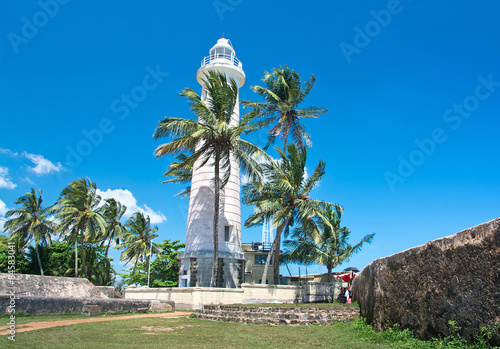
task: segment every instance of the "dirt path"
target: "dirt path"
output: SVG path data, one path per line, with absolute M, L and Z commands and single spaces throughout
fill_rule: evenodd
M 161 313 L 143 314 L 111 317 L 107 318 L 92 318 L 69 320 L 64 320 L 48 322 L 36 322 L 17 325 L 15 330 L 17 334 L 18 333 L 36 330 L 69 325 L 93 322 L 97 322 L 110 321 L 131 319 L 142 318 L 154 317 L 167 318 L 177 318 L 189 316 L 192 313 L 188 312 L 175 312 L 173 313 Z M 8 334 L 7 330 L 10 326 L 0 326 L 0 335 L 4 335 Z

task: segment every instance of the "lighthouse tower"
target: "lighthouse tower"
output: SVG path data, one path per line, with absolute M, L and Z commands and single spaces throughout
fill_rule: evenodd
M 213 160 L 201 167 L 202 158 L 194 164 L 192 178 L 187 227 L 185 252 L 179 255 L 180 263 L 179 287 L 210 287 L 214 251 L 213 234 L 214 204 L 214 173 Z M 238 161 L 232 157 L 230 179 L 220 193 L 220 207 L 218 229 L 218 273 L 219 277 L 216 281 L 216 287 L 237 288 L 244 282 L 244 266 L 245 258 L 241 248 L 240 170 Z M 234 79 L 239 89 L 245 83 L 245 76 L 241 63 L 237 58 L 229 39 L 222 38 L 210 49 L 209 56 L 204 57 L 197 73 L 197 80 L 202 86 L 201 99 L 206 101 L 208 97 L 203 81 L 208 73 L 212 71 L 223 73 L 229 78 Z M 235 126 L 239 124 L 239 102 L 235 107 L 230 125 Z

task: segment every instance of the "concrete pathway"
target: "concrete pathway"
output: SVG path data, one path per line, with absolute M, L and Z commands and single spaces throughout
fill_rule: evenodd
M 55 321 L 39 322 L 28 323 L 17 325 L 15 330 L 17 335 L 18 333 L 54 327 L 71 325 L 84 323 L 109 321 L 124 320 L 129 319 L 158 317 L 161 318 L 175 318 L 186 317 L 193 313 L 190 312 L 175 312 L 171 313 L 160 313 L 142 314 L 122 316 L 114 316 L 107 318 L 101 317 L 80 319 L 66 320 Z M 10 334 L 6 331 L 9 329 L 9 326 L 0 326 L 0 335 L 5 335 Z

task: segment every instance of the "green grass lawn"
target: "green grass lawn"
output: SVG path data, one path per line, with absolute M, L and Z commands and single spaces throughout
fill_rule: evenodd
M 73 325 L 21 333 L 17 333 L 15 342 L 10 341 L 7 336 L 0 336 L 0 347 L 27 348 L 69 348 L 73 349 L 84 348 L 232 348 L 293 348 L 316 347 L 351 349 L 392 348 L 457 348 L 438 342 L 431 343 L 414 340 L 409 334 L 401 331 L 382 333 L 377 333 L 360 320 L 353 322 L 328 325 L 296 326 L 284 326 L 252 325 L 216 322 L 200 320 L 186 316 L 178 319 L 145 318 Z M 33 322 L 68 319 L 73 318 L 69 315 L 41 316 L 33 316 L 19 317 L 26 319 L 30 318 Z
M 75 349 L 82 348 L 260 348 L 264 347 L 279 348 L 293 348 L 319 346 L 330 348 L 385 348 L 390 346 L 381 346 L 370 339 L 354 333 L 351 324 L 340 324 L 328 326 L 303 326 L 295 327 L 283 326 L 249 325 L 206 321 L 186 317 L 177 319 L 146 318 L 74 325 L 21 333 L 16 334 L 16 342 L 9 341 L 7 336 L 0 336 L 0 347 L 4 347 L 35 348 L 70 348 Z

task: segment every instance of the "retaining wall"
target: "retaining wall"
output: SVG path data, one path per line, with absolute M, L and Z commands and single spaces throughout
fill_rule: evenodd
M 109 299 L 95 298 L 53 297 L 20 296 L 13 298 L 7 295 L 0 295 L 0 314 L 12 314 L 21 312 L 25 314 L 51 314 L 74 313 L 81 313 L 84 305 L 98 305 L 101 313 L 132 312 L 149 312 L 147 311 L 162 312 L 171 311 L 175 310 L 175 303 L 166 301 L 140 300 Z
M 323 308 L 310 308 L 272 307 L 248 307 L 208 305 L 194 314 L 197 318 L 207 320 L 228 322 L 253 323 L 276 325 L 310 325 L 315 323 L 326 324 L 342 321 L 347 321 L 355 319 L 359 314 L 359 308 L 355 307 Z
M 341 285 L 340 281 L 329 284 L 323 283 L 307 283 L 301 286 L 267 285 L 242 284 L 242 288 L 205 288 L 199 287 L 177 288 L 141 288 L 129 287 L 125 289 L 124 296 L 127 299 L 147 299 L 170 300 L 175 302 L 177 309 L 193 310 L 202 309 L 204 305 L 253 304 L 271 302 L 281 302 L 294 303 L 315 302 L 335 299 L 338 295 Z
M 16 274 L 0 273 L 0 295 L 5 295 L 14 288 L 17 296 L 57 297 L 90 298 L 109 298 L 87 279 L 83 278 L 45 276 L 26 274 Z M 14 280 L 11 279 L 14 274 Z

